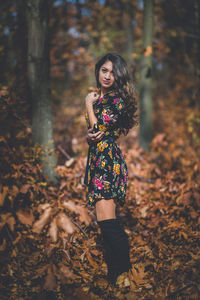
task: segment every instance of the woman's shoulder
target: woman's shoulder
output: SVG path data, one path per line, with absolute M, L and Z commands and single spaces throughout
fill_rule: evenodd
M 124 105 L 124 101 L 119 92 L 116 91 L 115 93 L 115 91 L 113 92 L 108 95 L 109 99 L 109 104 L 113 104 L 117 105 L 121 104 Z
M 109 93 L 108 96 L 110 98 L 121 98 L 120 93 L 117 91 L 113 91 Z
M 122 98 L 119 92 L 115 91 L 110 92 L 108 95 L 107 93 L 107 97 L 109 100 L 118 99 L 122 99 Z

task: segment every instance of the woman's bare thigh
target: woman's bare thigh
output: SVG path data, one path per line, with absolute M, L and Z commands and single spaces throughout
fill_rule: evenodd
M 116 205 L 114 199 L 111 199 L 107 200 L 103 199 L 96 202 L 96 211 L 97 221 L 100 221 L 108 219 L 116 218 L 115 209 L 116 211 Z

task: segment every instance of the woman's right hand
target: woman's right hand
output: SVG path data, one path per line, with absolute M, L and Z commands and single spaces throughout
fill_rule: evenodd
M 100 131 L 99 131 L 96 133 L 92 133 L 92 128 L 88 129 L 86 138 L 89 145 L 93 143 L 95 143 L 101 140 L 104 135 L 104 132 Z
M 91 92 L 86 96 L 85 101 L 86 106 L 94 105 L 92 104 L 98 99 L 100 95 L 96 92 Z

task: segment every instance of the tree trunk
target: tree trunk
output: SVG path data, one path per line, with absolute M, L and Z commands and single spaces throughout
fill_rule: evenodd
M 149 144 L 151 142 L 153 134 L 152 133 L 152 115 L 153 111 L 152 106 L 152 67 L 153 31 L 154 24 L 153 20 L 154 8 L 154 0 L 144 0 L 144 8 L 143 31 L 143 43 L 144 53 L 141 59 L 141 66 L 140 89 L 140 120 L 139 141 L 139 145 L 145 149 L 145 150 L 150 151 Z
M 199 7 L 200 8 L 199 2 L 200 1 L 196 0 L 194 2 L 194 17 L 195 21 L 194 32 L 195 37 L 194 40 L 194 55 L 196 63 L 195 66 L 195 78 L 197 78 L 199 77 L 198 72 L 199 74 L 200 64 L 200 51 L 199 36 L 200 30 L 199 31 L 200 19 Z M 199 102 L 200 93 L 200 89 L 199 84 L 192 95 L 193 96 L 195 100 L 196 107 L 199 111 L 200 105 L 200 100 Z
M 26 5 L 24 0 L 18 0 L 17 2 L 16 0 L 17 16 L 17 27 L 15 33 L 15 42 L 14 49 L 17 60 L 16 66 L 15 69 L 16 78 L 15 85 L 15 90 L 17 94 L 20 98 L 23 98 L 29 101 L 28 91 L 27 72 L 27 36 L 26 15 Z
M 49 180 L 56 183 L 58 178 L 53 168 L 56 166 L 56 159 L 54 145 L 52 119 L 52 113 L 49 83 L 49 69 L 50 65 L 49 52 L 49 28 L 48 24 L 49 16 L 49 0 L 26 0 L 27 10 L 28 38 L 28 77 L 32 106 L 32 130 L 33 144 L 38 143 L 44 150 L 40 157 L 43 163 L 43 169 L 44 175 L 48 176 Z
M 132 55 L 134 50 L 133 47 L 134 43 L 133 38 L 133 34 L 132 17 L 132 8 L 129 1 L 124 4 L 125 5 L 124 14 L 125 32 L 126 32 L 127 40 L 127 62 L 130 69 L 132 66 Z

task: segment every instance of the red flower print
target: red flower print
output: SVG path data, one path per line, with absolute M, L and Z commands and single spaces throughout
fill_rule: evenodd
M 102 189 L 104 186 L 98 178 L 95 179 L 95 184 L 98 189 Z
M 105 114 L 103 116 L 104 123 L 105 122 L 109 123 L 111 119 L 109 115 Z
M 114 98 L 112 104 L 115 104 L 119 102 L 119 98 L 115 98 L 115 100 Z

